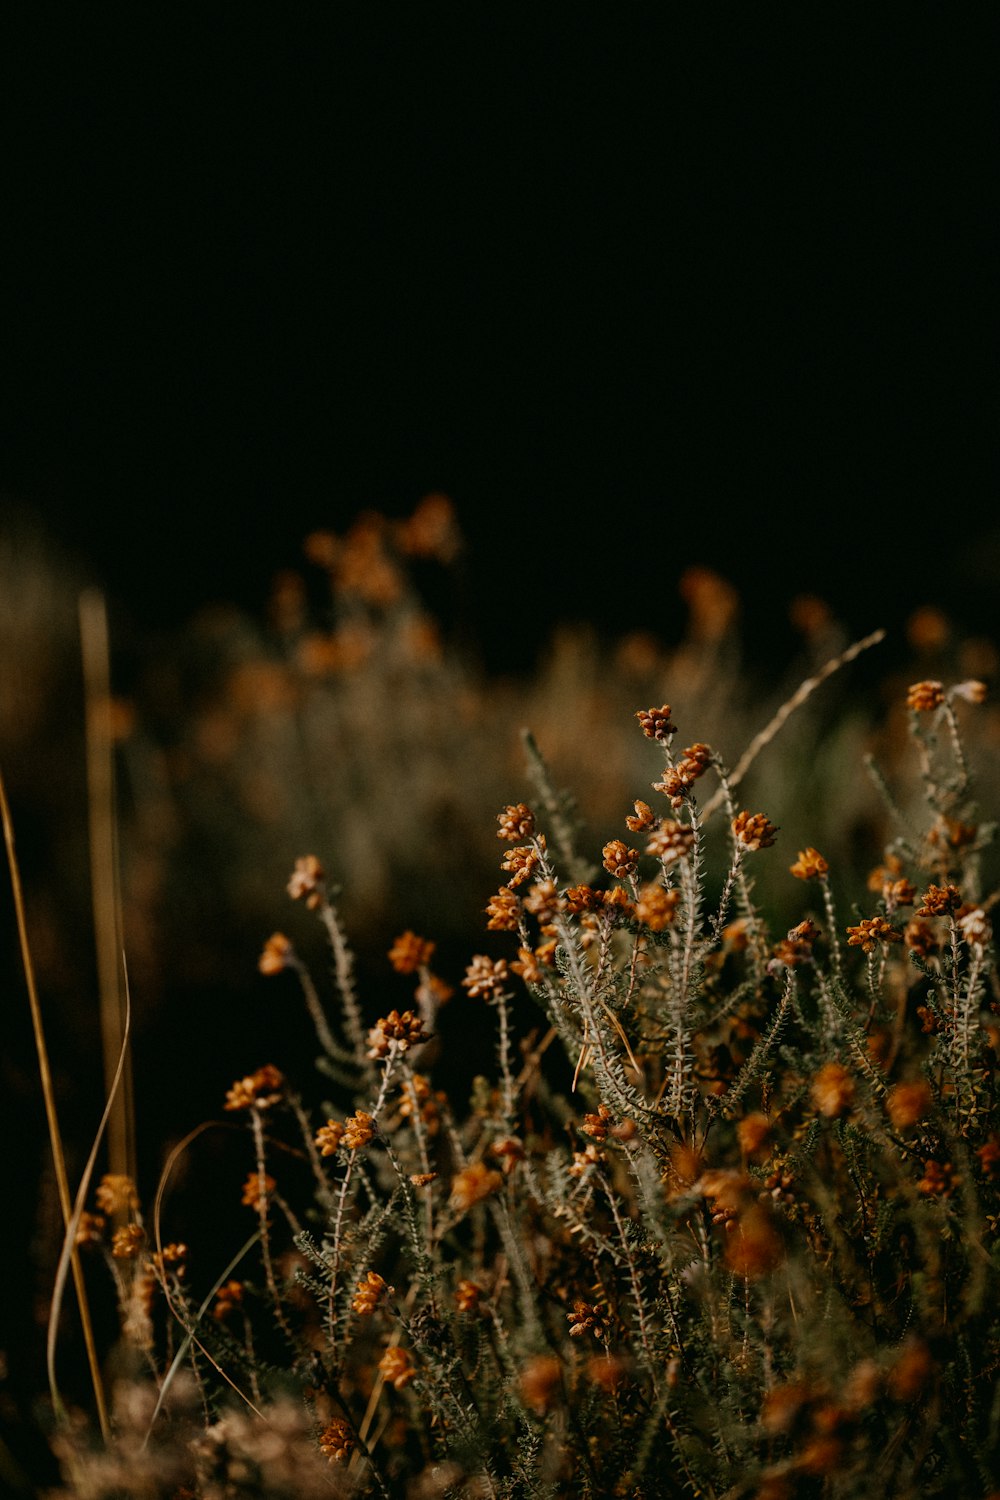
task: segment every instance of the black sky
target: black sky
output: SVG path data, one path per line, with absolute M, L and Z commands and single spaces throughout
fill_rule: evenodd
M 927 597 L 955 601 L 983 628 L 997 575 L 996 32 L 986 9 L 917 4 L 845 11 L 813 8 L 371 6 L 23 9 L 3 21 L 5 228 L 0 484 L 85 558 L 141 626 L 173 622 L 209 596 L 260 601 L 271 571 L 296 560 L 301 536 L 317 525 L 341 526 L 366 505 L 402 513 L 431 488 L 452 494 L 466 523 L 483 633 L 525 643 L 560 615 L 590 615 L 609 628 L 670 621 L 677 575 L 690 559 L 715 563 L 747 590 L 762 619 L 805 587 L 825 591 L 860 629 Z

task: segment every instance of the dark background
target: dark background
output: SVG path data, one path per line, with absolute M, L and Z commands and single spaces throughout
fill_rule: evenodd
M 987 9 L 917 4 L 860 10 L 644 7 L 397 7 L 370 4 L 264 10 L 154 7 L 8 11 L 1 51 L 6 119 L 0 484 L 84 560 L 138 630 L 176 623 L 209 597 L 260 605 L 274 569 L 298 561 L 301 539 L 313 526 L 343 527 L 364 506 L 402 514 L 432 488 L 454 497 L 468 535 L 474 621 L 494 665 L 525 663 L 556 618 L 589 617 L 610 630 L 677 623 L 676 577 L 693 559 L 716 565 L 747 593 L 751 635 L 769 642 L 795 592 L 818 589 L 861 631 L 934 598 L 988 630 L 997 565 L 996 33 Z
M 302 537 L 317 526 L 342 530 L 367 506 L 400 516 L 432 489 L 452 495 L 469 542 L 463 564 L 465 626 L 493 670 L 527 667 L 557 621 L 586 618 L 611 635 L 643 625 L 670 638 L 682 625 L 677 580 L 692 561 L 714 565 L 743 591 L 750 662 L 765 669 L 788 636 L 787 602 L 807 589 L 825 594 L 853 631 L 899 627 L 917 604 L 941 603 L 966 631 L 995 635 L 1000 552 L 997 445 L 996 24 L 988 8 L 913 3 L 873 7 L 319 5 L 8 7 L 0 24 L 2 271 L 0 275 L 0 525 L 35 524 L 110 594 L 117 661 L 140 658 L 211 599 L 262 611 L 273 573 L 300 561 Z M 24 1016 L 5 1083 L 12 1135 L 39 1140 L 12 1160 L 11 1215 L 57 1243 L 57 1225 L 32 1221 L 44 1147 Z M 36 1391 L 40 1345 L 29 1295 L 15 1296 L 7 1345 L 34 1349 L 12 1378 Z M 80 753 L 72 781 L 60 759 L 33 767 L 83 839 Z M 191 1104 L 167 1054 L 158 1096 L 175 1126 Z M 20 815 L 25 861 L 47 871 L 44 838 Z M 78 685 L 63 705 L 68 735 L 79 736 Z M 9 1286 L 30 1286 L 19 1241 Z M 58 1031 L 59 1056 L 75 1056 L 78 1032 Z

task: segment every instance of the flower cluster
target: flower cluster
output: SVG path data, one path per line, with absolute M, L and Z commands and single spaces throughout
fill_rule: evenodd
M 750 814 L 744 810 L 737 814 L 732 824 L 732 830 L 737 843 L 748 851 L 756 852 L 773 845 L 778 830 L 764 814 Z
M 284 1081 L 282 1073 L 273 1065 L 267 1064 L 241 1079 L 236 1080 L 227 1092 L 224 1107 L 228 1112 L 253 1108 L 261 1110 L 269 1108 L 281 1100 Z

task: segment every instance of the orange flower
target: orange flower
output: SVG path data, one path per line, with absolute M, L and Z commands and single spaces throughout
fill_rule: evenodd
M 287 884 L 287 890 L 292 899 L 304 899 L 308 908 L 315 911 L 322 904 L 325 898 L 324 884 L 325 872 L 315 855 L 307 855 L 296 860 L 293 872 Z
M 394 1008 L 387 1016 L 377 1021 L 376 1025 L 368 1032 L 369 1058 L 382 1059 L 388 1055 L 394 1041 L 398 1052 L 402 1053 L 428 1039 L 423 1027 L 422 1019 L 411 1010 L 406 1010 L 401 1014 Z
M 344 1462 L 350 1455 L 356 1446 L 356 1442 L 349 1424 L 341 1417 L 331 1419 L 319 1439 L 320 1451 L 332 1462 Z
M 507 884 L 511 888 L 515 888 L 531 877 L 541 860 L 536 849 L 529 845 L 523 845 L 507 850 L 501 863 L 501 868 L 512 876 Z M 539 836 L 538 843 L 544 849 L 544 836 Z
M 497 816 L 499 826 L 497 837 L 508 842 L 515 843 L 519 840 L 531 837 L 535 828 L 535 819 L 533 813 L 526 803 L 520 802 L 516 804 L 507 805 Z
M 848 946 L 860 946 L 865 953 L 871 953 L 879 943 L 902 941 L 902 934 L 883 918 L 875 917 L 863 920 L 859 924 L 847 927 Z
M 224 1108 L 229 1111 L 254 1108 L 266 1109 L 280 1101 L 284 1080 L 280 1071 L 272 1065 L 264 1065 L 253 1074 L 236 1081 L 227 1092 Z
M 737 1123 L 737 1136 L 741 1151 L 747 1156 L 754 1156 L 761 1152 L 771 1139 L 772 1128 L 769 1116 L 759 1112 L 748 1115 Z
M 355 1114 L 347 1118 L 344 1123 L 342 1139 L 345 1146 L 352 1151 L 361 1149 L 370 1143 L 376 1134 L 374 1117 L 362 1110 L 358 1110 Z
M 457 1310 L 462 1313 L 472 1313 L 478 1310 L 483 1290 L 477 1283 L 467 1279 L 463 1279 L 458 1282 L 455 1295 L 455 1299 Z
M 330 1156 L 336 1154 L 344 1133 L 344 1125 L 334 1119 L 330 1119 L 319 1129 L 314 1138 L 315 1144 L 323 1156 Z
M 670 865 L 691 854 L 695 841 L 695 832 L 690 826 L 666 818 L 651 835 L 646 847 L 646 853 L 660 859 L 664 865 Z
M 625 820 L 628 831 L 636 833 L 645 831 L 652 827 L 655 820 L 651 807 L 644 801 L 637 799 L 633 803 L 635 815 L 628 815 Z
M 488 999 L 494 997 L 502 991 L 508 980 L 507 964 L 502 960 L 492 961 L 487 955 L 476 955 L 467 967 L 465 977 L 462 981 L 462 985 L 473 999 L 480 996 Z
M 832 1061 L 822 1067 L 813 1082 L 811 1090 L 813 1101 L 820 1113 L 829 1118 L 837 1118 L 849 1109 L 854 1097 L 855 1087 L 850 1073 L 839 1063 Z
M 638 866 L 638 851 L 630 848 L 622 841 L 616 839 L 605 844 L 602 851 L 604 868 L 619 880 L 635 874 Z
M 257 1171 L 250 1171 L 243 1186 L 241 1201 L 243 1205 L 255 1209 L 259 1209 L 276 1189 L 277 1183 L 273 1177 L 265 1173 L 262 1181 L 261 1174 Z
M 276 931 L 267 941 L 258 962 L 258 968 L 261 974 L 269 976 L 279 973 L 294 962 L 294 948 L 289 939 L 282 933 Z
M 398 936 L 388 954 L 390 962 L 395 971 L 402 974 L 408 974 L 428 965 L 435 948 L 435 943 L 417 936 L 414 932 L 407 930 Z
M 105 1174 L 95 1193 L 95 1197 L 98 1207 L 107 1215 L 130 1212 L 138 1208 L 139 1201 L 134 1182 L 130 1177 L 120 1174 Z
M 790 871 L 797 879 L 806 880 L 812 878 L 819 878 L 828 873 L 829 865 L 825 858 L 814 848 L 810 846 L 804 850 L 800 851 L 796 862 L 790 866 Z
M 944 703 L 945 697 L 942 683 L 938 681 L 926 680 L 912 685 L 908 690 L 907 705 L 910 710 L 916 712 L 930 712 L 935 710 Z
M 493 1194 L 503 1185 L 503 1175 L 499 1172 L 488 1168 L 481 1162 L 477 1162 L 455 1175 L 452 1181 L 450 1200 L 452 1207 L 464 1213 L 476 1204 Z
M 352 1303 L 353 1310 L 362 1315 L 367 1315 L 373 1312 L 388 1289 L 385 1280 L 376 1272 L 370 1269 L 358 1285 Z
M 750 814 L 743 809 L 732 822 L 732 829 L 737 842 L 751 852 L 756 852 L 773 845 L 778 830 L 763 813 Z
M 234 1280 L 230 1280 L 218 1291 L 212 1315 L 221 1322 L 231 1315 L 243 1303 L 244 1289 L 243 1284 Z
M 886 1098 L 886 1109 L 890 1120 L 895 1130 L 905 1130 L 910 1128 L 928 1115 L 932 1105 L 932 1095 L 928 1083 L 921 1081 L 900 1082 L 890 1089 Z
M 509 887 L 504 886 L 490 899 L 485 909 L 488 916 L 487 930 L 516 932 L 518 929 L 521 906 L 520 900 Z
M 561 1383 L 562 1367 L 558 1358 L 553 1355 L 537 1355 L 524 1366 L 520 1376 L 520 1395 L 525 1404 L 540 1415 L 547 1411 Z
M 145 1239 L 145 1233 L 141 1226 L 133 1223 L 122 1227 L 116 1230 L 112 1239 L 112 1254 L 115 1259 L 122 1260 L 133 1260 L 137 1258 L 143 1246 Z
M 654 933 L 662 931 L 674 920 L 682 896 L 676 888 L 668 890 L 657 883 L 649 883 L 640 888 L 639 897 L 635 907 L 636 919 Z
M 391 1384 L 396 1390 L 401 1390 L 415 1379 L 417 1373 L 407 1352 L 396 1345 L 387 1349 L 379 1362 L 379 1369 L 387 1383 Z

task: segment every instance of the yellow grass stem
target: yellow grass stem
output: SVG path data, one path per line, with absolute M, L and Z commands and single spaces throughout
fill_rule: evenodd
M 885 629 L 878 629 L 853 644 L 837 656 L 829 661 L 812 677 L 804 681 L 786 702 L 779 708 L 766 727 L 753 738 L 734 770 L 727 778 L 730 790 L 738 785 L 760 753 L 775 737 L 793 712 L 805 702 L 820 685 L 842 667 L 855 659 L 865 651 L 878 644 L 885 638 Z M 720 786 L 704 807 L 703 819 L 707 819 L 725 799 L 726 789 Z
M 95 589 L 81 593 L 78 604 L 85 704 L 85 727 L 92 904 L 97 966 L 105 1092 L 110 1095 L 124 1036 L 124 998 L 119 957 L 123 946 L 119 868 L 115 808 L 115 786 L 108 628 L 104 596 Z M 108 1122 L 107 1139 L 109 1170 L 136 1179 L 135 1115 L 131 1057 L 126 1050 L 123 1078 Z
M 13 824 L 3 777 L 0 773 L 0 815 L 2 819 L 23 965 L 25 976 L 58 1193 L 64 1224 L 68 1233 L 73 1217 L 71 1198 L 42 1017 L 28 935 L 18 861 L 16 856 Z M 99 1421 L 103 1438 L 108 1443 L 111 1438 L 111 1427 L 96 1347 L 83 1273 L 78 1251 L 74 1243 L 71 1252 L 71 1265 Z

